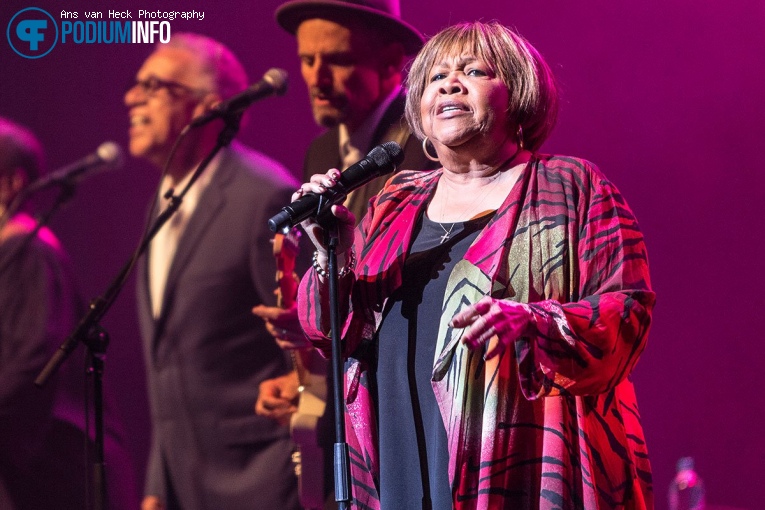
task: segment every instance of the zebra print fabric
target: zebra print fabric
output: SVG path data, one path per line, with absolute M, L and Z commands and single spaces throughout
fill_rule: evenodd
M 571 157 L 535 156 L 505 201 L 450 275 L 440 324 L 433 327 L 438 340 L 431 380 L 448 438 L 454 509 L 653 509 L 651 473 L 634 390 L 629 376 L 645 346 L 655 297 L 651 289 L 645 246 L 635 218 L 619 191 L 589 162 Z M 351 458 L 354 509 L 379 509 L 379 476 L 375 409 L 369 383 L 374 362 L 374 338 L 388 296 L 401 284 L 402 270 L 413 229 L 441 175 L 441 170 L 433 172 L 398 172 L 371 202 L 369 212 L 359 227 L 356 240 L 357 270 L 340 284 L 344 329 L 346 419 Z M 531 304 L 536 322 L 536 334 L 516 340 L 502 355 L 486 361 L 481 350 L 471 351 L 458 341 L 464 331 L 447 325 L 454 314 L 485 296 Z M 329 356 L 328 309 L 319 299 L 327 293 L 312 270 L 302 280 L 298 301 L 303 328 L 317 347 Z

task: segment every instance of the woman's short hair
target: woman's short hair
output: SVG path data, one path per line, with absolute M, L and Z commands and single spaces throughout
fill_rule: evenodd
M 524 147 L 533 151 L 537 150 L 548 137 L 556 122 L 558 109 L 558 95 L 554 77 L 550 68 L 536 49 L 521 36 L 496 21 L 460 23 L 442 30 L 428 41 L 412 63 L 407 80 L 406 118 L 414 134 L 421 139 L 425 137 L 420 110 L 421 98 L 428 83 L 430 70 L 446 57 L 471 54 L 486 62 L 508 88 L 509 94 L 508 113 L 512 123 L 507 129 L 515 136 L 518 126 L 522 126 Z

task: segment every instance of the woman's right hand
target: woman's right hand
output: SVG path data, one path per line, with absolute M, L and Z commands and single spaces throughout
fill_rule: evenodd
M 344 257 L 350 250 L 353 244 L 355 235 L 355 216 L 343 204 L 338 204 L 331 207 L 331 212 L 338 222 L 338 244 L 336 251 L 338 258 L 338 264 L 341 268 L 345 261 Z M 311 177 L 310 181 L 301 185 L 297 192 L 292 195 L 293 203 L 307 193 L 321 194 L 337 184 L 341 174 L 340 170 L 333 168 L 325 174 L 316 174 Z M 327 264 L 327 246 L 325 241 L 324 228 L 312 217 L 300 223 L 304 230 L 315 246 L 319 253 L 319 262 L 324 268 Z

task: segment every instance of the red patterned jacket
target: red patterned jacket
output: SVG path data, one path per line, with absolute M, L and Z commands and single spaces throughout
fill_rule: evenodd
M 569 157 L 535 156 L 524 170 L 513 190 L 449 277 L 440 324 L 432 331 L 439 336 L 431 379 L 448 437 L 453 500 L 455 509 L 653 509 L 650 465 L 630 374 L 645 345 L 655 297 L 651 290 L 646 251 L 636 220 L 618 190 L 589 162 Z M 368 385 L 375 354 L 374 339 L 387 299 L 401 283 L 402 270 L 415 225 L 442 174 L 438 172 L 398 172 L 371 202 L 369 212 L 359 227 L 354 247 L 359 261 L 354 274 L 340 281 L 341 307 L 344 317 L 345 383 L 347 438 L 350 447 L 354 509 L 379 509 L 379 471 L 375 409 Z M 486 362 L 481 352 L 471 351 L 458 341 L 464 330 L 449 328 L 448 321 L 462 308 L 486 295 L 532 304 L 539 333 L 517 340 L 503 355 Z M 298 303 L 303 327 L 316 346 L 329 355 L 328 310 L 318 305 L 327 292 L 312 269 L 302 280 Z

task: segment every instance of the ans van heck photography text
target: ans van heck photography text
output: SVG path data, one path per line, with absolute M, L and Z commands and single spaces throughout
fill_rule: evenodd
M 205 16 L 205 12 L 196 10 L 186 11 L 178 11 L 146 10 L 142 9 L 136 10 L 131 9 L 129 10 L 86 11 L 83 12 L 62 10 L 60 14 L 61 19 L 88 19 L 95 20 L 99 19 L 142 20 L 173 20 L 177 18 L 188 20 L 203 20 Z
M 169 42 L 171 34 L 170 20 L 178 18 L 185 20 L 203 20 L 205 16 L 204 11 L 197 11 L 129 10 L 110 10 L 104 11 L 61 11 L 61 42 L 66 44 L 68 38 L 76 44 L 89 43 L 142 43 Z

